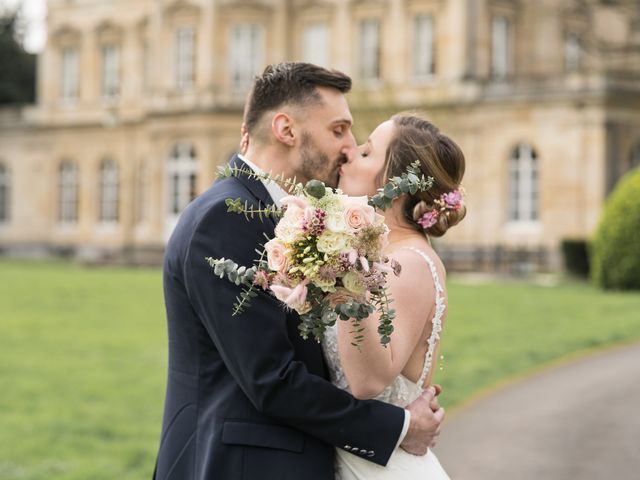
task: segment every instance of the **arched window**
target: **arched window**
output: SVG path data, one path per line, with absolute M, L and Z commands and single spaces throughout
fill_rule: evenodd
M 181 90 L 187 90 L 192 88 L 194 84 L 195 74 L 195 69 L 196 41 L 195 30 L 193 26 L 188 25 L 177 28 L 175 35 L 175 62 L 176 84 L 177 88 Z
M 239 23 L 231 26 L 229 45 L 229 59 L 231 83 L 232 88 L 236 91 L 246 91 L 251 85 L 254 75 L 258 74 L 263 67 L 265 54 L 265 35 L 263 26 L 256 23 Z
M 194 147 L 188 143 L 179 143 L 173 148 L 169 163 L 168 174 L 169 172 L 170 209 L 170 213 L 176 215 L 180 214 L 190 201 L 194 199 L 196 195 L 196 178 L 197 168 L 196 153 Z
M 59 168 L 58 174 L 59 192 L 58 219 L 60 223 L 68 224 L 77 222 L 78 218 L 78 171 L 77 167 L 73 162 L 67 161 L 63 161 Z
M 167 165 L 166 176 L 166 186 L 167 210 L 165 218 L 165 237 L 168 239 L 176 225 L 180 214 L 183 210 L 196 196 L 197 175 L 198 167 L 196 150 L 190 142 L 180 142 L 175 145 L 171 151 Z
M 640 141 L 639 141 L 635 143 L 630 152 L 629 161 L 630 170 L 632 169 L 639 168 L 640 166 Z
M 10 174 L 8 168 L 4 165 L 0 163 L 0 223 L 6 223 L 9 221 L 10 205 Z
M 78 99 L 79 88 L 80 73 L 79 66 L 79 49 L 74 46 L 65 46 L 61 52 L 61 99 L 65 102 L 72 102 Z
M 512 27 L 511 20 L 507 17 L 498 15 L 493 17 L 491 22 L 491 73 L 494 78 L 499 79 L 504 79 L 511 73 L 513 68 L 512 61 Z
M 102 160 L 100 167 L 100 189 L 99 218 L 102 223 L 113 223 L 118 222 L 119 198 L 119 189 L 118 168 L 115 162 L 110 159 Z
M 539 191 L 538 184 L 538 158 L 536 152 L 530 145 L 524 144 L 520 144 L 514 149 L 509 160 L 509 219 L 514 222 L 528 222 L 537 221 L 539 217 L 538 202 Z
M 361 21 L 359 25 L 359 51 L 358 56 L 360 60 L 359 69 L 360 79 L 364 81 L 375 82 L 379 80 L 381 75 L 381 27 L 379 19 L 375 18 L 369 18 Z

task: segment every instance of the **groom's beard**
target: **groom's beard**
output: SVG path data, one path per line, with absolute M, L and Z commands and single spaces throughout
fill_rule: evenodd
M 338 155 L 332 163 L 328 155 L 320 151 L 316 146 L 308 132 L 303 132 L 301 138 L 300 156 L 301 158 L 301 172 L 308 180 L 315 179 L 322 181 L 327 187 L 337 188 L 339 178 L 340 166 L 348 161 L 347 157 L 342 154 Z

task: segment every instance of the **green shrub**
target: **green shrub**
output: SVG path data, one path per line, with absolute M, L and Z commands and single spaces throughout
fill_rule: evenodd
M 592 277 L 595 283 L 603 288 L 614 289 L 640 289 L 640 169 L 635 169 L 622 178 L 607 201 L 593 242 L 592 271 Z
M 586 240 L 576 239 L 564 239 L 561 243 L 561 247 L 565 268 L 567 272 L 573 275 L 584 278 L 588 278 L 590 265 L 589 264 L 589 247 Z

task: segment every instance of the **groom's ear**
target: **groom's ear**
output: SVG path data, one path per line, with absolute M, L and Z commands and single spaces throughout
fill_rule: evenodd
M 295 135 L 293 129 L 293 120 L 289 115 L 283 112 L 276 113 L 272 120 L 272 132 L 278 141 L 288 146 L 293 147 L 295 143 Z

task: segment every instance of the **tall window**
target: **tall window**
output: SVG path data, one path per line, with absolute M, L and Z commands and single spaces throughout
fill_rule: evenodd
M 10 204 L 10 175 L 8 170 L 6 166 L 0 163 L 0 224 L 9 222 Z
M 510 36 L 510 22 L 505 16 L 495 16 L 492 20 L 491 43 L 492 52 L 491 59 L 491 70 L 492 76 L 499 79 L 504 78 L 509 74 L 511 69 L 510 60 L 511 53 Z
M 193 26 L 183 26 L 177 29 L 175 37 L 175 54 L 176 76 L 176 85 L 178 89 L 185 90 L 192 88 L 194 84 L 195 72 L 195 31 Z
M 148 164 L 144 161 L 140 166 L 138 173 L 136 196 L 136 222 L 141 223 L 145 221 L 149 218 L 150 204 L 150 174 Z
M 366 81 L 377 81 L 380 77 L 380 25 L 377 19 L 369 19 L 361 22 L 359 32 L 360 52 L 359 56 L 360 62 L 359 69 L 360 79 Z
M 119 95 L 120 87 L 120 50 L 118 46 L 114 44 L 105 44 L 102 48 L 102 94 L 104 98 L 115 98 Z
M 79 74 L 79 60 L 77 47 L 66 47 L 62 49 L 61 64 L 61 97 L 63 101 L 72 101 L 78 98 Z
M 111 159 L 107 159 L 102 162 L 100 166 L 100 187 L 99 218 L 102 223 L 114 223 L 118 221 L 119 199 L 119 189 L 118 168 L 115 162 Z
M 229 54 L 230 70 L 232 87 L 236 90 L 243 91 L 249 88 L 253 80 L 254 75 L 258 74 L 264 62 L 264 35 L 262 25 L 246 23 L 233 25 L 231 29 Z
M 412 75 L 415 80 L 423 80 L 431 78 L 435 73 L 435 43 L 434 20 L 432 15 L 419 15 L 414 17 L 413 26 L 413 51 L 412 66 L 413 70 Z
M 190 201 L 196 197 L 197 163 L 196 151 L 190 143 L 179 143 L 174 147 L 168 164 L 170 203 L 170 214 L 176 215 L 180 214 Z
M 72 224 L 77 222 L 78 218 L 78 171 L 75 164 L 68 161 L 63 161 L 58 170 L 59 184 L 59 196 L 58 219 L 60 223 L 67 224 Z
M 640 141 L 638 141 L 631 150 L 630 155 L 629 166 L 630 164 L 630 169 L 639 168 L 640 168 Z
M 520 143 L 512 153 L 509 162 L 509 220 L 516 222 L 528 222 L 537 221 L 539 217 L 538 204 L 538 161 L 537 154 L 530 145 Z
M 567 34 L 565 41 L 565 69 L 570 72 L 577 71 L 581 68 L 583 49 L 580 37 L 574 33 Z
M 308 24 L 305 28 L 303 34 L 303 61 L 322 66 L 328 66 L 329 60 L 329 33 L 327 24 L 322 22 Z

